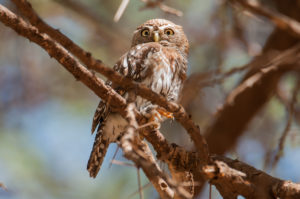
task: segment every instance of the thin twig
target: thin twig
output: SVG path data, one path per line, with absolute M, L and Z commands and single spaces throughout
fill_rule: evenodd
M 145 124 L 141 125 L 136 129 L 139 130 L 140 130 L 144 128 L 153 126 L 158 125 L 159 125 L 159 123 L 154 121 L 153 122 L 149 122 Z
M 140 198 L 141 199 L 145 198 L 143 196 L 143 191 L 141 183 L 140 168 L 137 168 L 137 173 L 138 183 L 138 187 Z
M 199 73 L 193 74 L 186 80 L 180 97 L 180 101 L 179 102 L 185 107 L 195 98 L 200 91 L 202 89 L 206 87 L 211 87 L 216 85 L 221 84 L 231 76 L 238 73 L 243 72 L 253 67 L 253 64 L 246 64 L 246 65 L 239 67 L 235 67 L 227 71 L 222 73 L 218 73 L 217 71 L 213 71 L 204 73 Z M 215 76 L 216 73 L 218 75 L 217 76 L 213 78 L 210 77 Z
M 140 192 L 138 191 L 140 190 L 138 190 L 134 192 L 127 197 L 127 199 L 129 199 L 133 197 Z M 151 187 L 151 183 L 150 182 L 146 184 L 141 187 L 142 191 L 143 190 L 149 187 L 150 185 Z
M 112 165 L 114 160 L 115 160 L 115 158 L 119 150 L 119 146 L 117 146 L 117 148 L 110 163 L 109 166 L 110 169 Z
M 279 161 L 282 156 L 283 151 L 286 138 L 289 132 L 293 121 L 295 108 L 295 105 L 297 101 L 297 96 L 300 90 L 300 77 L 298 77 L 295 87 L 293 91 L 291 99 L 287 107 L 286 108 L 288 112 L 288 116 L 286 125 L 281 135 L 278 146 L 278 150 L 275 156 L 272 166 L 273 170 L 275 168 Z
M 174 8 L 168 6 L 164 4 L 160 3 L 159 6 L 160 9 L 165 12 L 171 14 L 175 15 L 179 17 L 182 17 L 183 16 L 183 12 Z
M 114 17 L 114 21 L 117 22 L 119 21 L 125 10 L 128 5 L 130 0 L 122 0 L 122 1 Z
M 212 199 L 212 186 L 209 182 L 209 199 Z
M 111 160 L 111 164 L 113 164 L 123 166 L 132 167 L 136 168 L 136 165 L 135 165 L 131 163 L 121 161 L 117 160 Z
M 183 15 L 182 11 L 176 9 L 168 6 L 162 3 L 163 0 L 154 0 L 156 1 L 148 0 L 140 0 L 145 3 L 145 6 L 141 9 L 145 9 L 148 8 L 152 9 L 156 7 L 160 8 L 163 12 L 174 15 L 179 17 L 183 16 Z

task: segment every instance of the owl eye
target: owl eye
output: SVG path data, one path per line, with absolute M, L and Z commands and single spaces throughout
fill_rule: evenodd
M 174 31 L 170 29 L 166 29 L 164 32 L 166 33 L 164 34 L 170 35 L 174 35 Z
M 150 31 L 148 29 L 144 29 L 141 33 L 141 35 L 145 37 L 150 35 Z

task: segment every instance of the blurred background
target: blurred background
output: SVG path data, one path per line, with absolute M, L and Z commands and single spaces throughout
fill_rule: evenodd
M 110 147 L 101 171 L 96 179 L 91 179 L 85 169 L 94 140 L 90 130 L 92 118 L 99 99 L 38 46 L 19 36 L 12 30 L 0 23 L 0 181 L 7 187 L 7 191 L 0 188 L 0 199 L 46 199 L 50 198 L 79 199 L 83 198 L 98 199 L 139 198 L 138 194 L 131 195 L 138 190 L 136 168 L 114 164 L 109 169 L 109 164 L 116 149 L 116 144 Z M 144 9 L 145 3 L 138 0 L 131 0 L 119 22 L 115 23 L 113 18 L 122 0 L 75 0 L 71 1 L 57 0 L 30 0 L 34 8 L 45 21 L 65 34 L 95 57 L 112 66 L 130 47 L 131 36 L 136 27 L 150 18 L 165 18 L 183 26 L 190 43 L 189 69 L 188 74 L 205 74 L 198 79 L 212 80 L 218 75 L 233 68 L 243 66 L 261 53 L 267 39 L 274 28 L 270 22 L 245 12 L 242 12 L 221 0 L 174 0 L 164 1 L 165 4 L 183 12 L 183 16 L 179 17 L 164 12 L 158 8 Z M 279 139 L 286 125 L 288 114 L 284 104 L 274 95 L 252 120 L 246 131 L 239 139 L 238 144 L 225 154 L 243 161 L 274 176 L 300 183 L 300 132 L 299 127 L 300 117 L 298 111 L 289 131 L 283 155 L 275 169 L 270 168 L 270 158 L 276 152 Z M 221 107 L 230 91 L 238 85 L 246 72 L 242 71 L 230 76 L 220 83 L 213 83 L 208 86 L 193 90 L 193 96 L 182 102 L 203 131 L 213 121 L 215 112 Z M 171 142 L 177 143 L 187 148 L 191 148 L 192 144 L 185 132 L 176 122 L 166 121 L 161 130 Z M 295 74 L 289 73 L 282 77 L 279 86 L 280 91 L 289 99 L 296 82 Z M 159 198 L 151 185 L 144 189 L 145 198 Z M 13 4 L 7 0 L 0 0 L 1 4 L 18 13 Z M 272 1 L 262 0 L 262 4 L 274 9 Z M 126 162 L 120 150 L 115 159 Z M 208 198 L 207 187 L 198 198 Z M 148 184 L 147 179 L 142 175 L 142 185 Z M 213 198 L 219 198 L 218 192 L 213 189 Z

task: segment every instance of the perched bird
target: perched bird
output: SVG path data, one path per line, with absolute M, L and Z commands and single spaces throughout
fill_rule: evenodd
M 170 101 L 177 101 L 183 82 L 186 77 L 187 63 L 187 59 L 189 48 L 189 44 L 181 26 L 175 24 L 167 20 L 161 19 L 152 19 L 139 26 L 134 32 L 131 48 L 126 54 L 124 54 L 114 66 L 114 70 L 127 77 L 135 81 L 143 84 L 150 88 L 155 92 L 165 97 Z M 97 132 L 91 154 L 87 166 L 90 176 L 95 178 L 99 171 L 108 147 L 110 143 L 118 141 L 125 129 L 127 122 L 121 115 L 111 110 L 107 102 L 100 101 L 95 113 L 92 126 L 92 133 L 97 127 Z M 151 114 L 155 111 L 165 118 L 168 114 L 167 112 L 141 97 L 137 96 L 135 100 L 136 107 L 142 114 L 147 115 Z M 127 98 L 126 88 L 122 88 L 122 86 L 117 86 L 108 81 L 107 84 L 113 87 L 118 93 Z

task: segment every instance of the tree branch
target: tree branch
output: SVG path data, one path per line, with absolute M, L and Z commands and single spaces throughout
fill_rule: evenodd
M 300 198 L 300 185 L 289 181 L 284 181 L 280 179 L 271 176 L 267 174 L 262 171 L 258 170 L 251 166 L 237 160 L 233 160 L 222 156 L 211 156 L 215 163 L 213 169 L 205 170 L 204 171 L 210 180 L 210 183 L 214 184 L 218 189 L 224 198 L 234 198 L 233 196 L 241 195 L 247 198 L 256 198 L 271 199 L 276 198 L 295 199 Z

